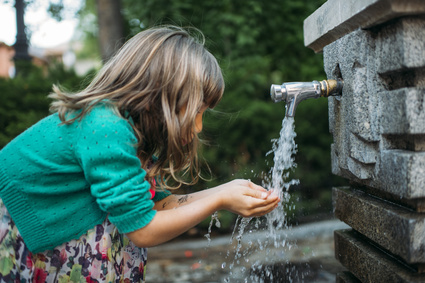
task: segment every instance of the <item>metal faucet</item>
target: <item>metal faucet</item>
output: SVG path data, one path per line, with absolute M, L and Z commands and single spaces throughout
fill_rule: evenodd
M 272 84 L 270 92 L 271 97 L 274 102 L 286 101 L 286 117 L 294 117 L 296 108 L 301 101 L 311 98 L 325 97 L 342 95 L 343 81 L 341 78 L 336 80 L 329 80 L 306 82 L 296 82 L 284 83 L 281 85 Z

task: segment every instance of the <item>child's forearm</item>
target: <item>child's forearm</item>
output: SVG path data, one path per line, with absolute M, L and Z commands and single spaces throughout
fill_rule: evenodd
M 148 247 L 157 245 L 173 239 L 196 225 L 213 213 L 221 208 L 220 199 L 220 195 L 210 192 L 208 200 L 202 196 L 203 194 L 194 196 L 184 205 L 179 205 L 177 204 L 175 209 L 165 209 L 158 211 L 152 221 L 148 225 L 143 228 L 127 234 L 130 240 L 140 247 Z M 176 203 L 174 202 L 170 202 L 170 207 Z
M 185 205 L 189 204 L 193 202 L 209 196 L 216 192 L 217 192 L 223 188 L 219 187 L 214 187 L 216 188 L 207 189 L 193 193 L 181 195 L 171 195 L 155 203 L 154 210 L 158 211 L 176 208 Z
M 168 197 L 171 204 L 175 205 L 175 209 L 163 209 L 158 211 L 150 223 L 143 228 L 127 234 L 127 235 L 138 247 L 145 247 L 154 246 L 160 244 L 176 237 L 194 226 L 218 210 L 224 209 L 245 217 L 261 216 L 273 210 L 278 204 L 280 200 L 277 195 L 272 195 L 264 189 L 246 180 L 236 180 L 215 188 L 193 194 L 192 197 L 187 200 L 184 205 L 170 201 L 177 198 Z
M 223 190 L 226 190 L 227 186 L 233 182 L 231 182 L 208 189 L 205 189 L 194 193 L 182 195 L 171 195 L 155 203 L 154 209 L 158 211 L 170 209 L 180 207 L 180 206 L 189 204 L 193 202 L 210 196 Z M 252 188 L 256 190 L 265 191 L 262 187 L 252 184 Z M 233 183 L 244 182 L 246 180 L 234 180 Z

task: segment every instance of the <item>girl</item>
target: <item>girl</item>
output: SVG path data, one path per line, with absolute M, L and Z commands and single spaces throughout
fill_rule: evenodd
M 136 35 L 105 65 L 87 88 L 76 94 L 66 93 L 54 86 L 52 109 L 55 113 L 38 122 L 15 139 L 0 151 L 0 277 L 3 281 L 36 282 L 114 282 L 118 281 L 137 282 L 142 281 L 146 259 L 146 247 L 157 245 L 174 238 L 194 226 L 217 210 L 225 209 L 245 217 L 260 216 L 272 211 L 280 200 L 263 188 L 245 180 L 236 180 L 217 187 L 186 195 L 173 195 L 169 192 L 183 184 L 194 185 L 199 177 L 197 150 L 199 142 L 198 135 L 202 129 L 202 117 L 206 109 L 214 107 L 222 97 L 224 84 L 220 68 L 215 58 L 199 43 L 184 30 L 174 27 L 163 27 L 146 30 Z M 189 176 L 191 180 L 186 182 L 184 176 Z

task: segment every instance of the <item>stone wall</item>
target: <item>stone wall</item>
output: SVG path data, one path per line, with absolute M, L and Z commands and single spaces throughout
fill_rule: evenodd
M 324 66 L 328 79 L 342 78 L 345 82 L 341 98 L 329 98 L 329 126 L 334 139 L 331 149 L 333 173 L 350 180 L 350 187 L 332 189 L 335 215 L 353 228 L 349 230 L 335 232 L 336 258 L 350 271 L 337 276 L 337 282 L 425 282 L 425 1 L 411 0 L 329 0 L 304 22 L 305 43 L 309 47 L 324 54 Z

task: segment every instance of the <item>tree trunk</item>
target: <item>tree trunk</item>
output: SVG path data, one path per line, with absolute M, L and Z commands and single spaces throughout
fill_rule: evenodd
M 121 12 L 121 5 L 120 0 L 96 0 L 96 3 L 98 16 L 99 36 L 98 34 L 100 50 L 103 62 L 105 62 L 111 58 L 119 48 L 123 45 L 124 41 L 123 22 L 123 18 Z
M 15 53 L 14 57 L 15 65 L 15 75 L 19 74 L 24 76 L 31 63 L 31 58 L 28 53 L 28 41 L 25 28 L 24 16 L 25 12 L 25 5 L 24 0 L 15 0 L 16 15 L 17 33 L 16 37 L 16 41 L 14 45 Z

